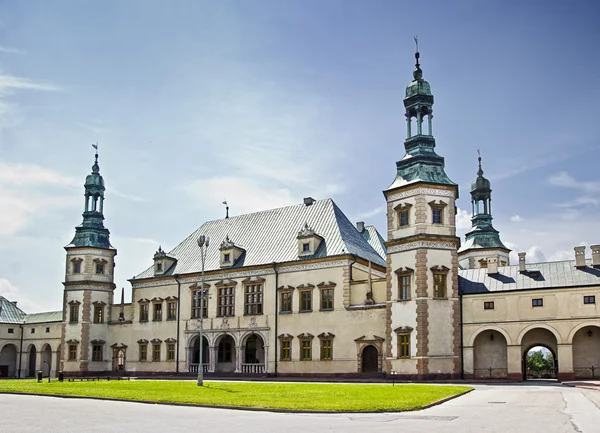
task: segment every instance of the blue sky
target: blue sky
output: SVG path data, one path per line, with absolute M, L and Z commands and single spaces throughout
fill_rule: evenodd
M 71 240 L 83 209 L 83 181 L 93 162 L 92 142 L 100 142 L 100 168 L 106 182 L 105 222 L 118 253 L 115 283 L 129 291 L 127 279 L 147 268 L 159 244 L 168 251 L 205 221 L 224 217 L 223 200 L 227 198 L 233 215 L 302 202 L 302 197 L 333 198 L 351 220 L 374 224 L 386 236 L 383 191 L 395 177 L 395 162 L 404 155 L 405 126 L 402 99 L 414 66 L 414 35 L 419 35 L 422 68 L 435 96 L 433 127 L 438 153 L 446 157 L 446 173 L 460 185 L 458 224 L 462 235 L 469 228 L 469 185 L 477 172 L 477 148 L 481 149 L 486 176 L 492 181 L 494 222 L 504 242 L 516 251 L 527 251 L 530 261 L 571 259 L 574 245 L 600 243 L 598 224 L 600 135 L 598 127 L 600 91 L 598 81 L 600 32 L 597 2 L 497 1 L 410 2 L 398 1 L 162 1 L 0 1 L 0 293 L 29 311 L 60 309 L 65 256 L 63 247 Z

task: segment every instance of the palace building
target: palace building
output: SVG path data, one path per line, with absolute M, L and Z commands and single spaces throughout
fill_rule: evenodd
M 586 258 L 585 247 L 575 247 L 574 260 L 532 264 L 519 252 L 519 264 L 509 264 L 509 252 L 492 224 L 491 183 L 484 176 L 480 157 L 476 180 L 471 184 L 472 226 L 463 243 L 456 235 L 455 215 L 459 189 L 444 170 L 444 158 L 437 153 L 433 130 L 433 94 L 420 66 L 416 52 L 416 67 L 404 99 L 407 130 L 404 155 L 397 163 L 391 185 L 382 192 L 387 203 L 387 240 L 372 226 L 351 222 L 332 199 L 305 198 L 301 204 L 206 222 L 168 252 L 159 247 L 152 258 L 152 265 L 131 279 L 132 303 L 123 303 L 123 292 L 115 299 L 114 269 L 117 253 L 103 220 L 105 185 L 96 154 L 91 174 L 86 177 L 83 219 L 66 249 L 63 311 L 27 314 L 14 303 L 0 296 L 0 377 L 29 377 L 41 370 L 44 376 L 102 374 L 155 375 L 196 374 L 200 368 L 208 375 L 265 375 L 292 376 L 392 374 L 396 377 L 416 380 L 472 378 L 524 379 L 524 357 L 533 346 L 543 346 L 553 352 L 558 379 L 592 377 L 600 364 L 600 311 L 595 297 L 600 288 L 600 245 L 591 246 L 591 259 Z

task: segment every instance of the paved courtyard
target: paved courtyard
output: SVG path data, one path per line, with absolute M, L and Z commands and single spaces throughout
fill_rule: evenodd
M 600 432 L 600 391 L 569 387 L 554 383 L 530 382 L 522 384 L 498 385 L 475 385 L 475 391 L 446 403 L 420 412 L 368 414 L 294 414 L 155 405 L 135 403 L 0 394 L 0 433 L 26 432 L 66 433 L 93 432 L 123 432 L 132 433 L 209 431 L 223 433 L 257 432 L 264 433 L 291 433 L 312 431 L 357 433 L 398 432 L 502 432 L 552 433 L 557 432 Z

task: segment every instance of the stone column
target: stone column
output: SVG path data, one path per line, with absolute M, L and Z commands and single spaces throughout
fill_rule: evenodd
M 242 357 L 242 346 L 235 345 L 235 357 L 236 355 L 235 363 L 236 367 L 235 368 L 235 373 L 240 373 L 241 371 Z
M 520 345 L 508 345 L 507 348 L 507 378 L 511 380 L 523 380 L 523 374 L 522 365 L 523 359 L 521 351 L 522 349 Z
M 209 372 L 213 373 L 216 371 L 217 351 L 217 347 L 215 346 L 209 346 L 209 366 L 208 368 Z
M 558 344 L 558 367 L 557 378 L 561 381 L 574 379 L 573 358 L 572 344 Z
M 265 346 L 263 347 L 264 353 L 264 359 L 265 373 L 269 373 L 269 361 L 268 352 L 269 346 Z
M 464 375 L 465 379 L 470 379 L 474 378 L 474 351 L 473 347 L 463 347 Z

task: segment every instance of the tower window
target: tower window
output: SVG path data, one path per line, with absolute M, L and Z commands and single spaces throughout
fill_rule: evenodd
M 435 224 L 442 224 L 443 218 L 443 210 L 440 208 L 436 208 L 432 209 L 432 223 Z
M 69 350 L 68 355 L 68 359 L 69 361 L 73 361 L 77 360 L 77 345 L 75 344 L 71 344 L 68 346 Z
M 104 274 L 104 264 L 97 263 L 96 266 L 96 274 Z
M 70 305 L 70 323 L 77 323 L 78 321 L 79 304 L 73 304 L 75 305 Z
M 99 324 L 104 322 L 104 307 L 101 305 L 95 305 L 94 308 L 94 323 Z
M 446 285 L 447 275 L 444 273 L 434 273 L 433 278 L 434 276 L 434 291 L 433 298 L 446 298 Z
M 410 334 L 408 333 L 401 333 L 403 334 L 398 334 L 398 358 L 410 358 Z
M 411 296 L 411 274 L 405 274 L 403 275 L 399 275 L 398 279 L 399 289 L 399 300 L 410 300 Z
M 75 274 L 77 274 L 81 273 L 81 262 L 74 262 L 73 265 L 73 273 Z
M 406 211 L 400 212 L 400 227 L 405 227 L 409 225 L 409 212 L 407 209 Z

